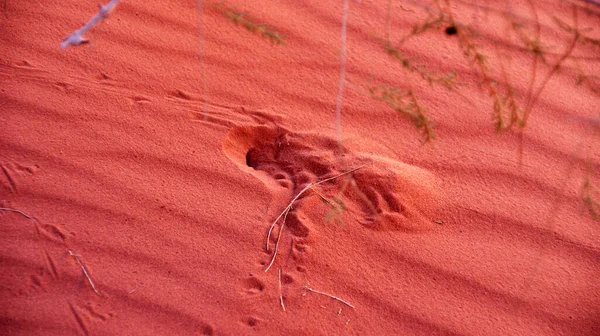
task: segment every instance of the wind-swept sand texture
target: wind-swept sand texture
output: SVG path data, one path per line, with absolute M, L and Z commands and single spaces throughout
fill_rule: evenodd
M 335 111 L 340 70 L 342 1 L 230 0 L 226 4 L 275 29 L 286 39 L 282 45 L 232 22 L 204 0 L 201 21 L 196 1 L 122 0 L 109 18 L 86 34 L 91 43 L 61 50 L 58 43 L 96 14 L 98 1 L 5 1 L 0 9 L 0 335 L 600 335 L 600 224 L 585 210 L 581 191 L 586 175 L 597 185 L 600 165 L 597 78 L 576 85 L 578 72 L 598 77 L 600 47 L 580 42 L 542 90 L 523 131 L 494 132 L 492 101 L 478 71 L 463 55 L 456 39 L 441 26 L 407 40 L 400 49 L 407 57 L 437 73 L 456 71 L 461 84 L 452 90 L 430 84 L 387 54 L 381 44 L 386 35 L 387 0 L 349 1 L 341 144 L 336 140 Z M 534 62 L 503 14 L 510 11 L 532 39 L 536 21 L 528 1 L 451 1 L 454 20 L 479 30 L 478 45 L 488 57 L 490 74 L 502 88 L 508 79 L 520 104 L 525 104 Z M 569 45 L 571 37 L 553 21 L 552 14 L 571 25 L 575 6 L 580 28 L 591 27 L 586 36 L 599 39 L 600 8 L 589 1 L 535 1 L 546 64 L 537 61 L 534 93 Z M 370 84 L 412 89 L 434 124 L 437 140 L 425 145 L 410 121 L 367 92 Z M 427 1 L 392 1 L 389 39 L 395 45 L 439 8 Z M 268 242 L 267 232 L 279 214 L 286 220 L 275 223 Z M 278 252 L 271 268 L 266 272 L 279 238 Z M 281 212 L 304 189 L 286 213 Z

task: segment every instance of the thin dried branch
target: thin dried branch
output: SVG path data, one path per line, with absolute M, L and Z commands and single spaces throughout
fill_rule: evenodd
M 38 235 L 40 232 L 40 224 L 38 220 L 24 212 L 20 210 L 11 208 L 4 207 L 0 207 L 0 211 L 6 211 L 18 213 L 34 222 Z
M 314 293 L 326 296 L 333 299 L 343 303 L 344 304 L 354 309 L 355 309 L 355 306 L 348 302 L 336 296 L 323 292 L 316 290 L 310 287 L 310 284 L 308 284 L 303 287 L 303 288 L 313 293 Z
M 347 24 L 349 5 L 348 0 L 344 0 L 341 26 L 340 41 L 340 73 L 338 86 L 338 90 L 336 98 L 336 108 L 335 112 L 336 120 L 336 138 L 338 145 L 339 154 L 343 161 L 342 133 L 341 126 L 341 115 L 343 100 L 344 85 L 345 81 L 346 69 L 347 47 L 346 48 Z
M 279 270 L 278 274 L 279 292 L 279 296 L 280 304 L 284 312 L 286 310 L 283 299 L 282 288 L 282 282 L 281 277 L 282 271 L 280 267 Z
M 562 28 L 574 36 L 573 38 L 559 59 L 554 65 L 550 71 L 541 82 L 536 92 L 531 97 L 526 106 L 523 118 L 523 126 L 525 126 L 529 117 L 530 113 L 550 79 L 559 71 L 564 61 L 571 55 L 582 36 L 578 28 L 578 17 L 577 6 L 573 5 L 573 16 L 574 28 L 568 25 L 559 20 L 555 17 L 555 22 Z
M 358 167 L 339 174 L 329 178 L 324 179 L 315 183 L 310 183 L 301 190 L 290 202 L 282 212 L 271 225 L 268 231 L 266 243 L 266 251 L 269 251 L 269 244 L 270 238 L 272 231 L 279 219 L 285 215 L 291 208 L 294 203 L 300 196 L 313 187 L 343 176 L 354 172 L 365 167 L 367 165 L 363 165 Z
M 70 250 L 68 250 L 68 253 L 75 258 L 78 263 L 91 286 L 94 291 L 97 295 L 101 296 L 101 294 L 97 289 L 90 276 L 88 272 L 83 264 L 80 260 L 79 257 L 82 257 L 79 255 L 74 253 Z
M 285 213 L 278 235 L 275 247 L 275 249 L 270 262 L 265 271 L 266 272 L 270 269 L 274 262 L 276 258 L 279 247 L 280 242 L 285 225 L 287 217 L 288 214 L 291 209 L 291 206 Z

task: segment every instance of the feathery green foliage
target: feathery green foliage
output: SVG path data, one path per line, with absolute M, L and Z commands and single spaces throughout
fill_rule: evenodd
M 431 85 L 439 84 L 450 90 L 459 84 L 456 82 L 457 76 L 456 72 L 444 73 L 438 73 L 434 71 L 428 71 L 424 65 L 420 64 L 414 64 L 412 60 L 402 54 L 397 48 L 393 47 L 389 41 L 382 42 L 384 48 L 387 53 L 402 64 L 405 69 L 418 74 Z
M 586 174 L 582 188 L 582 198 L 585 207 L 593 218 L 596 220 L 600 220 L 600 202 L 597 200 L 600 200 L 600 192 L 597 188 L 592 182 L 590 174 Z
M 237 25 L 241 25 L 249 31 L 260 35 L 275 44 L 280 45 L 285 44 L 285 36 L 279 33 L 276 28 L 268 24 L 260 23 L 254 18 L 248 14 L 248 12 L 239 11 L 231 7 L 226 6 L 224 3 L 217 3 L 212 6 L 225 17 Z
M 425 65 L 416 63 L 400 51 L 400 46 L 410 39 L 431 30 L 440 30 L 446 27 L 446 33 L 456 36 L 458 47 L 477 73 L 484 89 L 492 101 L 492 117 L 494 126 L 497 132 L 508 131 L 515 128 L 522 132 L 534 107 L 548 83 L 562 68 L 564 63 L 568 60 L 576 64 L 577 85 L 585 85 L 596 94 L 600 95 L 600 76 L 583 72 L 576 58 L 570 57 L 578 43 L 600 47 L 600 40 L 586 35 L 590 28 L 579 28 L 578 23 L 577 7 L 574 3 L 570 23 L 556 16 L 552 16 L 554 23 L 571 38 L 565 44 L 565 49 L 557 56 L 549 57 L 548 48 L 542 43 L 538 13 L 534 1 L 529 2 L 534 19 L 533 29 L 521 22 L 511 13 L 506 12 L 502 14 L 520 45 L 533 55 L 533 64 L 531 69 L 528 89 L 524 97 L 519 96 L 516 89 L 512 86 L 502 60 L 499 60 L 500 73 L 491 73 L 488 56 L 484 53 L 477 42 L 479 35 L 477 29 L 454 20 L 449 0 L 434 0 L 433 4 L 437 7 L 437 13 L 427 7 L 428 16 L 424 21 L 413 26 L 409 33 L 400 40 L 397 48 L 392 45 L 390 36 L 391 18 L 391 0 L 388 3 L 385 38 L 380 41 L 386 53 L 402 64 L 404 68 L 419 75 L 431 85 L 438 84 L 450 89 L 455 88 L 458 83 L 456 73 L 441 74 L 427 70 Z M 431 123 L 420 106 L 411 90 L 401 90 L 388 86 L 369 86 L 369 92 L 372 97 L 383 102 L 410 120 L 422 132 L 424 143 L 434 139 Z M 593 217 L 600 220 L 600 194 L 594 185 L 588 171 L 582 190 L 584 203 Z M 550 68 L 538 81 L 539 62 Z M 500 75 L 502 82 L 496 79 Z
M 433 124 L 426 115 L 426 108 L 420 105 L 412 90 L 405 90 L 390 86 L 383 85 L 369 86 L 369 92 L 372 98 L 383 102 L 413 123 L 413 124 L 421 133 L 423 142 L 426 143 L 435 139 L 435 135 L 433 129 Z

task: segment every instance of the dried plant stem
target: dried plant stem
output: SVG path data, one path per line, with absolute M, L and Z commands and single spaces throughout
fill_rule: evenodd
M 346 49 L 347 23 L 349 3 L 349 0 L 344 0 L 343 7 L 343 11 L 341 29 L 340 64 L 340 76 L 339 80 L 337 97 L 336 102 L 336 135 L 340 157 L 343 158 L 342 138 L 341 121 L 341 113 L 343 101 L 343 93 L 345 80 L 346 68 L 346 63 L 347 47 Z
M 391 44 L 390 40 L 391 22 L 391 14 L 392 0 L 388 0 L 386 17 L 385 34 L 385 39 L 386 43 Z
M 280 239 L 281 239 L 287 217 L 288 214 L 291 209 L 291 206 L 285 213 L 278 235 L 278 237 L 276 242 L 275 249 L 270 262 L 265 271 L 266 272 L 270 269 L 274 262 L 279 248 Z
M 340 298 L 330 294 L 316 290 L 312 289 L 308 283 L 304 288 L 305 289 L 311 292 L 322 295 L 326 296 L 335 300 L 339 301 L 352 308 L 355 309 L 355 306 L 348 302 Z
M 207 110 L 207 100 L 208 92 L 206 74 L 206 66 L 204 60 L 204 45 L 203 20 L 204 14 L 202 0 L 197 0 L 198 22 L 198 59 L 200 64 L 201 70 L 202 94 L 202 119 L 206 121 L 208 117 L 206 110 Z
M 573 9 L 573 19 L 575 28 L 573 34 L 574 34 L 573 39 L 567 47 L 565 51 L 560 58 L 555 64 L 550 71 L 542 81 L 536 92 L 532 95 L 526 106 L 525 111 L 523 118 L 523 124 L 526 124 L 529 116 L 533 107 L 536 103 L 546 86 L 549 81 L 553 76 L 560 68 L 562 64 L 572 53 L 575 48 L 577 43 L 581 36 L 578 30 L 578 21 L 577 8 L 574 4 Z
M 271 234 L 276 224 L 282 216 L 287 216 L 287 214 L 291 208 L 293 203 L 306 191 L 311 187 L 311 183 L 304 188 L 295 196 L 284 210 L 276 219 L 271 225 L 268 232 L 267 236 L 266 247 L 266 251 L 269 251 L 269 243 Z
M 75 258 L 78 263 L 80 266 L 83 272 L 95 293 L 100 296 L 101 296 L 101 294 L 97 289 L 90 276 L 82 262 L 79 260 L 80 255 L 74 253 L 70 250 L 68 250 L 68 253 Z
M 279 297 L 281 308 L 282 306 L 283 311 L 287 311 L 286 310 L 283 299 L 282 292 L 282 284 L 281 277 L 282 271 L 280 267 L 279 270 L 278 274 L 279 292 Z
M 37 222 L 37 220 L 31 216 L 20 210 L 11 208 L 0 207 L 0 211 L 6 211 L 15 212 L 20 214 L 27 218 L 36 222 Z
M 532 91 L 535 79 L 535 73 L 537 69 L 538 58 L 536 54 L 534 61 L 533 76 L 530 83 L 530 87 L 528 90 L 526 103 L 524 112 L 522 117 L 519 135 L 518 162 L 522 164 L 524 142 L 523 135 L 523 129 L 527 124 L 528 119 L 537 101 L 551 78 L 559 71 L 562 64 L 572 53 L 581 37 L 580 33 L 577 29 L 578 25 L 577 5 L 573 5 L 573 19 L 575 27 L 573 32 L 574 36 L 573 39 L 559 59 L 552 68 L 548 74 L 544 77 L 534 94 Z M 539 30 L 535 33 L 537 33 L 539 38 Z M 536 21 L 537 19 L 537 13 L 536 15 Z
M 324 179 L 315 183 L 310 183 L 301 190 L 290 202 L 283 211 L 271 225 L 268 231 L 266 245 L 266 250 L 269 251 L 269 243 L 272 232 L 276 224 L 283 215 L 283 221 L 280 228 L 273 255 L 269 264 L 265 270 L 266 273 L 270 269 L 274 262 L 279 248 L 280 241 L 285 224 L 285 220 L 295 201 L 305 192 L 313 187 L 332 180 L 351 173 L 355 171 L 364 167 L 365 165 L 358 167 L 339 174 L 329 178 Z
M 0 206 L 0 211 L 8 211 L 18 213 L 29 219 L 33 221 L 36 227 L 36 229 L 40 234 L 39 222 L 35 218 L 20 210 L 11 208 L 1 207 Z
M 313 187 L 332 180 L 354 172 L 365 167 L 367 165 L 363 165 L 358 167 L 339 174 L 329 178 L 324 179 L 315 183 L 310 183 L 301 190 L 290 202 L 282 212 L 271 225 L 268 231 L 266 243 L 266 251 L 269 251 L 269 244 L 270 238 L 272 231 L 279 219 L 287 213 L 291 208 L 294 202 L 304 193 L 308 190 Z
M 533 48 L 538 48 L 532 50 L 534 53 L 534 57 L 530 80 L 526 98 L 525 105 L 528 106 L 532 95 L 536 79 L 538 62 L 538 59 L 542 57 L 542 55 L 539 44 L 540 38 L 540 31 L 541 29 L 539 21 L 539 17 L 535 6 L 532 0 L 528 1 L 535 19 L 536 26 L 535 31 L 535 40 L 536 45 L 532 45 Z M 525 42 L 529 42 L 524 39 Z M 526 44 L 532 44 L 528 43 Z

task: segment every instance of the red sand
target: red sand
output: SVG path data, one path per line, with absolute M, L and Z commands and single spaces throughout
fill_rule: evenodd
M 0 207 L 17 209 L 37 219 L 37 223 L 14 211 L 0 211 L 0 334 L 5 335 L 264 335 L 600 335 L 600 227 L 584 209 L 580 194 L 587 156 L 595 173 L 600 166 L 593 120 L 598 112 L 598 97 L 586 86 L 575 86 L 575 71 L 566 68 L 551 79 L 534 107 L 523 137 L 522 164 L 518 164 L 519 133 L 495 134 L 491 120 L 492 103 L 453 37 L 436 28 L 409 42 L 401 49 L 436 71 L 456 70 L 467 85 L 454 92 L 428 84 L 385 54 L 377 40 L 384 36 L 387 0 L 351 1 L 348 22 L 348 62 L 342 114 L 342 144 L 348 155 L 340 163 L 335 135 L 335 106 L 339 75 L 341 1 L 231 1 L 227 3 L 277 28 L 288 37 L 281 47 L 230 22 L 206 3 L 200 39 L 195 1 L 121 1 L 110 18 L 88 34 L 91 44 L 59 50 L 59 41 L 90 18 L 99 1 L 6 1 L 0 23 Z M 454 17 L 483 31 L 482 48 L 491 55 L 501 53 L 512 85 L 523 99 L 530 79 L 532 56 L 516 45 L 499 13 L 508 9 L 533 28 L 530 8 L 523 3 L 451 1 Z M 379 83 L 412 88 L 436 124 L 437 141 L 424 147 L 410 122 L 365 92 L 369 78 Z M 318 186 L 330 198 L 344 187 L 342 225 L 324 220 L 330 207 L 313 191 L 302 195 L 288 215 L 275 262 L 265 273 L 280 229 L 274 228 L 269 252 L 265 251 L 267 229 L 290 201 L 305 185 L 367 163 L 362 169 Z M 572 23 L 570 2 L 538 2 L 542 36 L 554 62 L 564 50 L 569 38 L 550 19 L 557 13 Z M 391 39 L 397 41 L 426 16 L 419 1 L 394 1 Z M 565 64 L 598 76 L 599 47 L 580 45 Z M 588 34 L 597 38 L 600 8 L 577 1 L 580 27 L 596 28 Z M 305 289 L 306 285 L 349 302 L 356 308 Z M 101 295 L 96 294 L 70 250 L 77 255 Z M 282 270 L 283 311 L 279 301 L 278 269 Z M 540 65 L 538 83 L 551 68 Z M 199 40 L 204 54 L 199 62 Z

